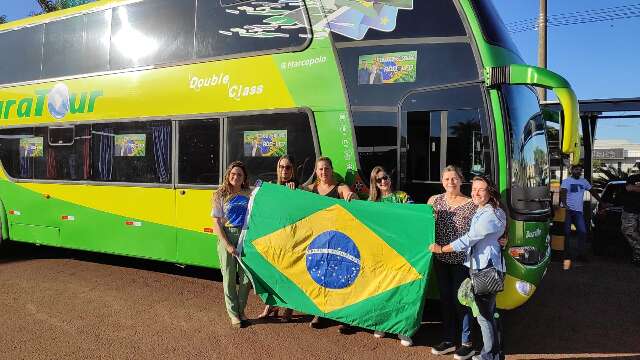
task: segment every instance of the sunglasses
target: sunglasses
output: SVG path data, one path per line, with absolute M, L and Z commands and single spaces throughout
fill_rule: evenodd
M 380 184 L 381 183 L 383 182 L 381 181 L 389 181 L 390 179 L 391 178 L 387 175 L 384 175 L 384 176 L 377 178 L 376 179 L 376 183 Z
M 290 170 L 293 167 L 290 165 L 278 165 L 279 168 L 282 169 Z

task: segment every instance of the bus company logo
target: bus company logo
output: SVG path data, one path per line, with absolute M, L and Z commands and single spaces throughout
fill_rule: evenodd
M 55 119 L 60 119 L 64 118 L 70 109 L 69 88 L 63 83 L 59 83 L 54 86 L 48 94 L 48 99 L 47 103 L 49 112 Z
M 230 75 L 220 72 L 222 73 L 210 75 L 205 78 L 202 78 L 195 76 L 190 77 L 189 87 L 193 90 L 197 92 L 204 88 L 224 86 L 227 88 L 228 97 L 233 99 L 239 101 L 243 98 L 251 96 L 260 95 L 264 92 L 264 85 L 260 84 L 248 85 L 236 84 L 232 82 Z
M 542 230 L 541 229 L 537 229 L 533 231 L 526 230 L 525 238 L 530 239 L 530 238 L 534 238 L 539 236 L 542 234 Z
M 88 92 L 75 93 L 70 91 L 67 85 L 63 83 L 59 83 L 49 89 L 41 89 L 35 90 L 34 95 L 15 99 L 4 99 L 0 98 L 0 118 L 5 119 L 17 118 L 20 119 L 28 119 L 34 117 L 43 117 L 45 105 L 50 115 L 57 120 L 61 120 L 70 113 L 72 114 L 93 113 L 98 99 L 104 93 L 99 90 Z

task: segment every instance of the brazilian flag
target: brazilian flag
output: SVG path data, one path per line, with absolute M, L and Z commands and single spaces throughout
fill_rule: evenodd
M 411 336 L 419 327 L 422 316 L 423 302 L 432 254 L 427 250 L 434 238 L 434 220 L 431 206 L 424 205 L 376 203 L 365 201 L 348 202 L 321 196 L 308 192 L 265 183 L 255 190 L 251 200 L 247 224 L 242 235 L 243 265 L 248 268 L 257 293 L 266 304 L 288 307 L 307 314 L 317 315 L 364 328 Z

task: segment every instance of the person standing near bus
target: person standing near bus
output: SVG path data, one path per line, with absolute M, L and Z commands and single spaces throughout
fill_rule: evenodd
M 621 231 L 627 240 L 632 250 L 632 263 L 640 267 L 640 172 L 636 172 L 628 177 L 626 185 L 627 195 L 626 193 L 621 220 Z M 636 167 L 640 170 L 640 163 L 636 163 Z
M 298 187 L 298 182 L 295 170 L 295 163 L 292 156 L 288 155 L 283 155 L 278 160 L 276 168 L 276 183 L 287 187 L 293 190 Z M 272 315 L 277 317 L 279 310 L 277 306 L 266 305 L 262 313 L 258 317 L 259 319 L 266 318 Z M 291 321 L 292 309 L 284 308 L 283 317 L 282 315 L 281 321 L 285 323 Z
M 560 200 L 561 204 L 566 209 L 564 227 L 565 225 L 565 259 L 563 263 L 563 269 L 568 270 L 571 266 L 571 261 L 579 257 L 584 257 L 586 245 L 586 237 L 587 233 L 585 221 L 583 213 L 583 200 L 585 191 L 589 191 L 596 200 L 600 202 L 600 197 L 593 189 L 590 183 L 582 177 L 583 169 L 581 165 L 578 164 L 571 167 L 571 176 L 563 180 L 561 184 Z M 571 229 L 571 224 L 575 225 L 577 233 L 577 237 L 574 241 L 570 241 Z
M 430 250 L 435 254 L 447 254 L 458 252 L 465 254 L 465 266 L 469 267 L 469 272 L 476 272 L 493 266 L 504 278 L 505 268 L 499 241 L 506 229 L 506 215 L 500 204 L 500 194 L 494 185 L 486 177 L 475 177 L 472 181 L 472 200 L 478 208 L 472 218 L 469 230 L 467 233 L 445 246 L 438 244 L 430 244 Z M 474 300 L 479 310 L 478 321 L 481 329 L 483 341 L 483 348 L 480 354 L 472 357 L 475 359 L 483 359 L 498 360 L 503 358 L 502 347 L 499 330 L 500 328 L 499 319 L 496 315 L 496 293 L 479 295 L 474 293 Z
M 248 176 L 245 165 L 239 161 L 234 161 L 226 169 L 222 185 L 213 196 L 213 207 L 212 212 L 214 232 L 219 240 L 217 248 L 222 275 L 226 309 L 233 327 L 241 328 L 248 326 L 248 321 L 244 313 L 250 289 L 250 281 L 239 262 L 239 254 L 237 247 L 240 234 L 246 219 L 250 193 L 248 183 Z M 236 276 L 239 280 L 236 286 Z
M 474 354 L 471 335 L 471 315 L 468 308 L 459 303 L 457 296 L 458 290 L 463 281 L 468 277 L 468 270 L 464 265 L 466 254 L 462 252 L 451 252 L 447 253 L 435 253 L 433 265 L 438 285 L 443 318 L 444 332 L 443 340 L 430 351 L 435 355 L 443 355 L 455 352 L 454 357 L 458 360 L 468 359 Z M 469 231 L 472 219 L 477 209 L 477 205 L 468 197 L 461 193 L 461 186 L 464 180 L 462 172 L 457 166 L 448 165 L 441 173 L 441 181 L 445 192 L 441 194 L 430 197 L 427 203 L 433 206 L 435 219 L 435 242 L 440 246 L 446 246 Z M 457 337 L 460 336 L 460 346 L 456 347 Z
M 402 191 L 394 191 L 391 178 L 382 166 L 377 166 L 372 169 L 370 179 L 370 191 L 368 200 L 376 202 L 403 203 L 413 203 L 413 201 L 409 195 Z M 412 346 L 414 341 L 409 337 L 404 335 L 398 334 L 402 346 Z M 386 336 L 385 332 L 379 331 L 375 331 L 373 335 L 377 338 L 382 338 Z
M 350 201 L 357 198 L 356 194 L 350 190 L 350 189 L 347 185 L 336 182 L 331 159 L 327 157 L 320 157 L 316 160 L 315 167 L 315 180 L 309 184 L 304 185 L 305 189 L 320 195 Z M 315 328 L 319 328 L 323 326 L 323 318 L 315 315 L 310 323 L 310 327 Z M 338 326 L 341 333 L 347 333 L 353 330 L 348 324 L 342 324 Z

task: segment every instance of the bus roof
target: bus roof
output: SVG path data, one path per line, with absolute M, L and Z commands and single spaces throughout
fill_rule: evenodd
M 50 21 L 67 17 L 83 13 L 96 11 L 106 9 L 120 5 L 142 1 L 143 0 L 96 0 L 96 1 L 86 4 L 70 8 L 36 16 L 33 16 L 13 21 L 0 25 L 0 32 L 45 23 Z

